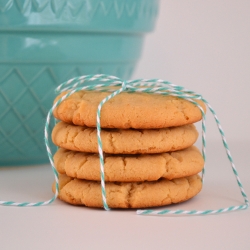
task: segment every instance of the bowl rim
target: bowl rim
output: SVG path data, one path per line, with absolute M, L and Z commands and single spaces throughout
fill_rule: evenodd
M 39 4 L 37 0 L 27 0 L 22 3 L 20 0 L 9 0 L 0 7 L 0 31 L 25 31 L 29 30 L 34 31 L 68 31 L 107 32 L 111 31 L 116 32 L 148 32 L 154 29 L 156 19 L 158 15 L 159 7 L 159 0 L 89 0 L 82 1 L 81 5 L 76 5 L 77 0 L 64 0 L 59 4 L 60 1 L 50 0 L 46 0 Z

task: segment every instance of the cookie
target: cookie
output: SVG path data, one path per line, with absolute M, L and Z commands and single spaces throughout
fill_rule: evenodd
M 194 146 L 188 148 L 183 150 L 167 153 L 158 154 L 128 155 L 110 155 L 106 154 L 104 159 L 105 181 L 114 182 L 127 182 L 150 181 L 154 181 L 163 178 L 171 180 L 175 178 L 187 177 L 199 173 L 202 169 L 204 165 L 204 161 L 202 156 L 198 149 Z M 67 150 L 60 148 L 54 156 L 54 160 L 55 166 L 59 173 L 75 178 L 97 181 L 100 181 L 100 163 L 98 154 L 85 153 Z
M 149 154 L 154 153 L 159 153 L 178 150 L 186 148 L 194 144 L 198 137 L 198 132 L 193 124 L 183 126 L 160 129 L 135 130 L 133 129 L 124 130 L 118 129 L 102 129 L 101 134 L 104 153 L 117 154 L 137 154 L 145 153 Z M 69 124 L 63 122 L 59 122 L 54 126 L 52 133 L 52 140 L 55 145 L 69 150 L 87 152 L 97 153 L 98 151 L 96 128 L 91 128 Z
M 180 126 L 197 122 L 202 118 L 200 109 L 192 103 L 184 99 L 172 96 L 144 93 L 130 93 L 124 92 L 112 98 L 103 105 L 101 112 L 101 127 L 106 128 L 116 128 L 127 129 L 131 128 L 140 129 L 163 128 L 175 126 Z M 65 122 L 88 127 L 96 127 L 96 123 L 97 107 L 102 100 L 110 94 L 110 92 L 80 91 L 71 95 L 56 108 L 53 113 L 56 118 Z M 55 99 L 55 102 L 67 93 L 65 91 Z M 202 107 L 205 112 L 205 105 L 202 101 L 197 101 Z
M 106 182 L 106 193 L 107 203 L 110 208 L 141 208 L 162 206 L 185 201 L 193 197 L 199 193 L 202 188 L 201 178 L 197 175 L 193 175 L 193 176 L 170 180 L 165 179 L 161 179 L 157 181 L 149 182 L 134 182 L 130 183 L 112 182 Z M 103 207 L 101 187 L 100 182 L 81 180 L 71 178 L 65 175 L 59 175 L 59 194 L 58 196 L 61 200 L 74 205 L 84 205 L 90 207 Z M 55 192 L 55 185 L 53 185 L 53 189 Z

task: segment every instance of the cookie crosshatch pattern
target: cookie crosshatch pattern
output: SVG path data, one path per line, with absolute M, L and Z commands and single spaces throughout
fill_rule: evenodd
M 110 99 L 124 91 L 131 92 L 143 92 L 162 95 L 172 95 L 189 101 L 198 107 L 202 114 L 202 155 L 205 162 L 206 158 L 206 153 L 205 149 L 206 145 L 206 139 L 205 134 L 206 130 L 205 123 L 205 114 L 201 106 L 197 102 L 196 100 L 200 100 L 205 103 L 214 116 L 216 122 L 222 138 L 223 143 L 235 177 L 244 200 L 244 205 L 227 207 L 215 210 L 203 210 L 205 211 L 193 210 L 189 211 L 183 210 L 171 210 L 165 209 L 161 211 L 147 210 L 138 210 L 136 214 L 152 214 L 156 215 L 173 214 L 188 214 L 193 215 L 204 214 L 213 214 L 245 209 L 249 207 L 249 202 L 239 177 L 226 141 L 224 133 L 216 115 L 210 104 L 201 96 L 180 86 L 174 85 L 166 81 L 157 79 L 142 79 L 127 81 L 123 81 L 116 77 L 104 75 L 89 75 L 72 79 L 64 83 L 57 88 L 57 92 L 68 91 L 64 96 L 55 103 L 48 113 L 45 128 L 45 142 L 48 154 L 55 177 L 55 187 L 54 185 L 55 195 L 51 200 L 45 202 L 33 203 L 0 202 L 4 205 L 27 206 L 39 206 L 48 204 L 55 200 L 58 196 L 59 190 L 59 184 L 58 173 L 55 167 L 49 141 L 50 133 L 49 134 L 50 128 L 49 127 L 54 109 L 69 96 L 74 93 L 81 90 L 110 91 L 110 95 L 101 101 L 98 107 L 96 119 L 97 123 L 97 136 L 100 165 L 101 179 L 101 196 L 104 209 L 108 210 L 110 209 L 107 203 L 106 194 L 106 187 L 104 171 L 104 158 L 101 134 L 101 130 L 102 130 L 100 121 L 102 106 Z M 97 80 L 100 81 L 100 84 L 94 85 L 86 85 L 86 82 Z M 204 179 L 205 169 L 202 170 L 202 180 Z M 114 91 L 114 87 L 118 88 Z

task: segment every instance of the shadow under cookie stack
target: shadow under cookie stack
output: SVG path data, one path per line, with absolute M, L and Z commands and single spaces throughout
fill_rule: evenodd
M 145 208 L 163 206 L 188 200 L 197 195 L 203 187 L 199 173 L 203 169 L 204 163 L 201 153 L 194 145 L 198 137 L 198 133 L 193 123 L 202 119 L 201 110 L 189 101 L 172 96 L 143 93 L 131 93 L 123 92 L 105 103 L 101 111 L 101 135 L 104 157 L 105 186 L 107 203 L 110 208 Z M 59 199 L 71 204 L 92 207 L 103 207 L 101 184 L 101 178 L 97 139 L 96 120 L 97 108 L 99 104 L 110 92 L 80 91 L 73 94 L 63 101 L 53 112 L 55 118 L 60 120 L 52 130 L 52 142 L 59 147 L 54 156 L 55 167 L 59 173 Z M 66 93 L 61 93 L 55 101 L 61 98 Z M 199 101 L 199 105 L 205 110 L 205 105 Z

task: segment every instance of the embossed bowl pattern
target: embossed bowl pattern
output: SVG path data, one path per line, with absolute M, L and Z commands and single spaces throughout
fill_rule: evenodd
M 43 132 L 47 113 L 55 96 L 54 90 L 57 85 L 73 77 L 81 75 L 102 73 L 115 75 L 124 79 L 130 78 L 140 57 L 145 34 L 153 30 L 158 12 L 158 0 L 28 0 L 2 0 L 0 4 L 0 106 L 1 110 L 0 117 L 0 166 L 47 163 L 48 159 L 44 143 Z

